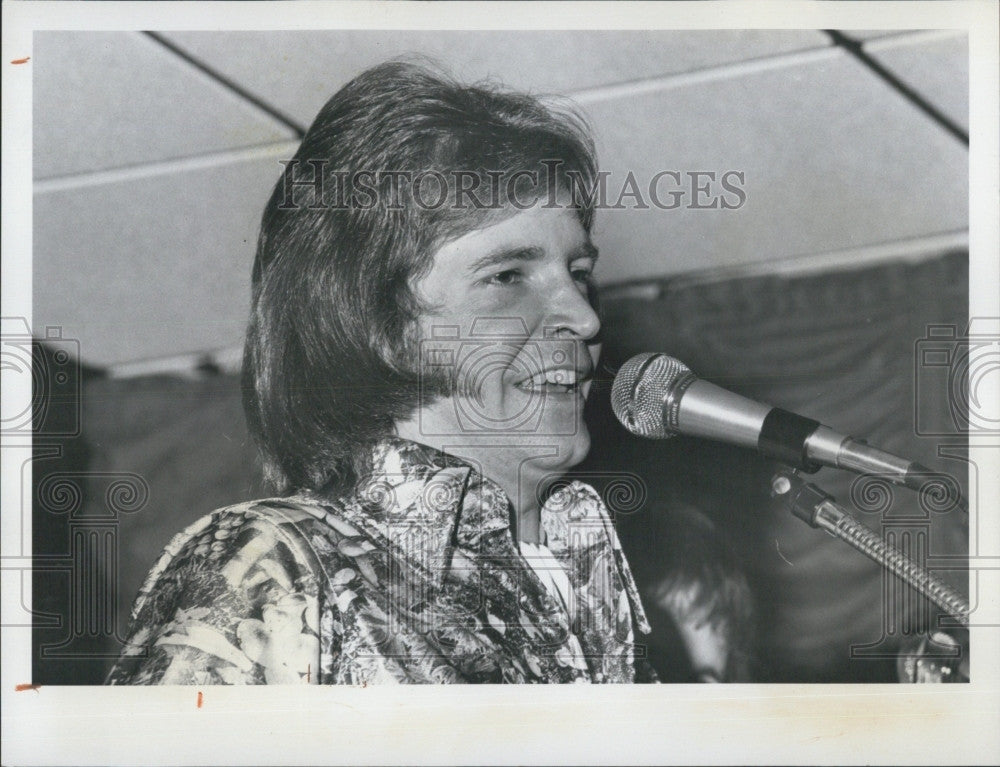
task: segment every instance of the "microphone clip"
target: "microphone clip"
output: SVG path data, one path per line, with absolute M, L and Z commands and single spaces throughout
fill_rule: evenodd
M 823 466 L 809 458 L 807 451 L 808 438 L 813 435 L 821 425 L 818 421 L 804 417 L 780 408 L 772 408 L 764 418 L 758 439 L 758 450 L 763 454 L 810 474 L 817 472 Z

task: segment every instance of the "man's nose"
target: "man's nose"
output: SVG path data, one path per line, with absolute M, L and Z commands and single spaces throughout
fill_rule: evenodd
M 566 284 L 559 284 L 550 295 L 549 309 L 546 327 L 552 331 L 568 330 L 582 340 L 588 340 L 597 336 L 601 326 L 600 318 L 585 293 L 581 291 L 579 283 L 569 278 Z

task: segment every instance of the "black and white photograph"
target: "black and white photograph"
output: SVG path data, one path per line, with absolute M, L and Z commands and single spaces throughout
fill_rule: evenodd
M 4 73 L 3 438 L 4 697 L 5 763 L 363 763 L 882 762 L 991 763 L 1000 756 L 996 686 L 1000 360 L 995 96 L 997 7 L 989 3 L 939 3 L 761 4 L 727 20 L 717 4 L 446 3 L 152 3 L 131 17 L 44 16 L 44 3 L 5 3 Z M 133 721 L 173 746 L 152 749 L 130 732 L 121 753 L 83 738 L 89 705 L 108 744 Z M 399 700 L 421 711 L 415 745 L 388 733 L 408 722 Z M 680 708 L 704 734 L 660 729 Z M 375 742 L 335 746 L 363 725 Z M 236 750 L 212 747 L 223 723 Z M 572 698 L 544 687 L 575 684 Z

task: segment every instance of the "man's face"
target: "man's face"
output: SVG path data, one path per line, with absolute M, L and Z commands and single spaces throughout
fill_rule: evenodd
M 419 319 L 422 374 L 431 377 L 451 376 L 455 386 L 449 396 L 427 396 L 415 416 L 421 441 L 461 454 L 460 445 L 495 445 L 496 458 L 512 469 L 534 468 L 552 472 L 574 465 L 584 458 L 591 442 L 581 415 L 600 351 L 596 339 L 601 322 L 588 300 L 588 285 L 597 255 L 574 210 L 564 207 L 547 209 L 537 206 L 449 241 L 434 254 L 430 269 L 414 286 L 417 295 L 431 310 Z

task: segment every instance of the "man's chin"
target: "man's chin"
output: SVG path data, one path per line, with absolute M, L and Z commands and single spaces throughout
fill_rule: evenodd
M 576 435 L 571 447 L 571 453 L 569 467 L 570 468 L 582 462 L 588 456 L 591 445 L 591 439 L 586 425 L 581 424 L 579 431 Z
M 534 471 L 522 476 L 527 478 L 534 474 L 534 480 L 536 497 L 543 498 L 547 495 L 550 487 L 586 458 L 590 447 L 590 438 L 589 433 L 584 426 L 577 434 L 570 437 L 553 438 L 550 444 L 555 450 L 548 454 L 530 461 Z
M 534 438 L 532 442 L 534 449 L 549 448 L 545 453 L 532 461 L 534 465 L 551 473 L 565 472 L 583 461 L 589 453 L 591 440 L 587 427 L 582 424 L 574 434 Z

